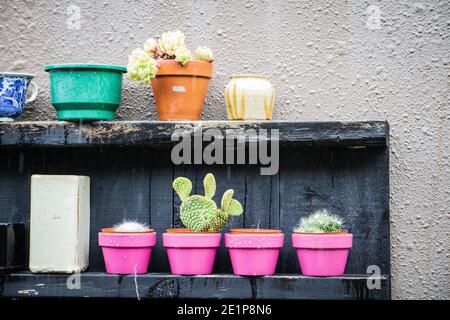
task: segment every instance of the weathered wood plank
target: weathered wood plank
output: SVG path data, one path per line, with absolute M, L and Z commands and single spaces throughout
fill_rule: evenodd
M 149 174 L 148 157 L 144 156 L 141 150 L 134 152 L 128 149 L 117 152 L 111 148 L 103 150 L 95 149 L 88 149 L 70 150 L 70 158 L 69 165 L 70 171 L 91 176 L 91 221 L 90 244 L 90 270 L 97 271 L 104 270 L 103 256 L 98 244 L 98 232 L 104 227 L 109 227 L 125 219 L 139 221 L 146 224 L 150 223 L 149 202 Z M 47 163 L 49 168 L 53 168 L 53 163 Z M 55 156 L 52 161 L 58 161 Z M 63 175 L 62 171 L 57 173 Z
M 0 222 L 22 222 L 28 225 L 29 219 L 29 198 L 30 190 L 29 183 L 30 167 L 33 162 L 33 154 L 28 150 L 23 150 L 12 152 L 8 149 L 0 149 Z
M 234 189 L 234 198 L 240 201 L 245 209 L 246 201 L 245 197 L 246 193 L 246 167 L 241 165 L 231 165 L 223 166 L 215 165 L 213 166 L 209 166 L 202 170 L 202 180 L 205 173 L 210 172 L 215 174 L 217 182 L 217 190 L 215 198 L 217 204 L 220 208 L 223 193 L 228 189 Z M 215 265 L 214 272 L 219 273 L 232 273 L 232 267 L 228 251 L 223 244 L 225 240 L 222 240 L 222 245 L 218 248 L 216 260 L 218 261 Z M 240 216 L 231 217 L 228 225 L 224 228 L 223 233 L 227 232 L 232 228 L 243 228 L 246 211 Z
M 171 137 L 174 130 L 179 130 L 191 135 L 199 131 L 204 132 L 209 129 L 217 129 L 224 133 L 228 129 L 240 129 L 244 130 L 253 129 L 279 129 L 280 143 L 293 143 L 307 145 L 344 145 L 360 146 L 387 145 L 388 139 L 388 123 L 383 121 L 349 122 L 338 122 L 334 121 L 324 122 L 274 121 L 197 121 L 187 122 L 181 121 L 177 122 L 171 121 L 123 121 L 82 123 L 60 122 L 50 121 L 52 122 L 22 122 L 0 123 L 0 146 L 31 146 L 36 147 L 50 146 L 54 147 L 61 146 L 105 146 L 109 145 L 122 146 L 145 146 L 159 144 L 172 144 Z
M 170 269 L 167 256 L 166 251 L 163 247 L 162 240 L 162 234 L 166 229 L 171 227 L 173 223 L 173 205 L 174 199 L 172 190 L 173 170 L 170 160 L 170 154 L 163 150 L 147 150 L 152 154 L 150 163 L 147 165 L 151 167 L 150 182 L 150 200 L 149 205 L 151 226 L 157 233 L 157 243 L 155 247 L 152 251 L 152 262 L 149 269 L 156 272 L 166 272 Z
M 90 297 L 144 299 L 171 298 L 239 299 L 389 299 L 388 278 L 384 274 L 380 278 L 381 289 L 368 289 L 367 285 L 368 275 L 346 275 L 338 277 L 306 277 L 298 275 L 278 275 L 252 278 L 229 275 L 187 276 L 178 276 L 156 273 L 135 276 L 131 275 L 124 276 L 89 272 L 80 274 L 78 279 L 69 279 L 70 275 L 37 275 L 26 272 L 0 276 L 0 298 L 26 298 L 71 297 L 86 298 Z
M 388 161 L 386 152 L 375 152 L 370 148 L 341 151 L 337 149 L 333 151 L 333 187 L 332 210 L 344 218 L 344 224 L 353 235 L 353 247 L 349 254 L 347 272 L 352 273 L 367 272 L 363 269 L 373 265 L 377 266 L 381 269 L 381 273 L 390 272 L 390 266 L 389 247 L 389 192 L 388 171 L 384 168 Z
M 271 206 L 271 181 L 272 177 L 267 175 L 261 175 L 259 166 L 247 166 L 246 184 L 245 203 L 245 228 L 260 228 L 265 229 L 270 228 Z
M 271 177 L 271 190 L 270 213 L 270 228 L 273 229 L 279 229 L 281 228 L 280 223 L 280 173 L 277 174 L 272 176 Z
M 280 182 L 280 222 L 281 228 L 286 235 L 285 244 L 281 251 L 278 272 L 299 272 L 298 260 L 296 252 L 292 247 L 292 242 L 291 235 L 300 218 L 309 214 L 314 210 L 322 208 L 330 208 L 333 195 L 332 188 L 332 170 L 330 162 L 330 150 L 326 148 L 321 149 L 299 148 L 288 148 L 281 153 L 290 155 L 281 159 Z
M 309 277 L 286 275 L 280 276 L 276 276 L 256 278 L 256 285 L 257 299 L 315 299 L 362 300 L 385 299 L 390 299 L 388 276 L 382 275 L 380 278 L 380 289 L 369 289 L 367 285 L 368 276 L 364 275 L 353 275 L 338 277 Z
M 30 203 L 30 173 L 35 165 L 34 160 L 34 153 L 30 150 L 12 150 L 6 148 L 0 150 L 0 222 L 9 223 L 24 223 L 26 236 L 23 250 L 26 254 L 24 264 L 28 267 L 29 253 L 29 243 L 28 239 L 30 214 L 29 215 Z

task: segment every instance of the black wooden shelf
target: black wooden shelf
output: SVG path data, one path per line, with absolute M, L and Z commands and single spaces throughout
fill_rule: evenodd
M 174 297 L 179 298 L 341 299 L 390 299 L 389 162 L 389 124 L 383 121 L 349 122 L 256 121 L 203 121 L 193 122 L 129 121 L 78 123 L 52 121 L 0 123 L 0 222 L 23 222 L 29 233 L 30 176 L 34 174 L 65 174 L 86 175 L 91 178 L 91 205 L 89 271 L 81 274 L 81 290 L 68 290 L 66 285 L 67 275 L 55 275 L 22 273 L 0 276 L 0 297 L 123 297 L 136 298 L 134 277 L 103 274 L 104 263 L 96 232 L 126 218 L 140 221 L 149 225 L 158 233 L 158 243 L 152 252 L 151 269 L 153 273 L 136 277 L 138 292 L 144 298 Z M 207 171 L 214 173 L 218 182 L 218 194 L 232 187 L 245 209 L 242 215 L 231 219 L 224 232 L 231 228 L 269 228 L 283 230 L 286 242 L 280 252 L 275 276 L 252 278 L 233 276 L 228 250 L 223 245 L 218 249 L 214 271 L 214 275 L 185 277 L 166 274 L 170 270 L 166 251 L 163 247 L 160 236 L 167 228 L 183 226 L 179 216 L 180 200 L 172 190 L 173 179 L 179 175 L 192 179 L 196 193 L 203 193 L 202 180 Z M 174 164 L 171 159 L 172 133 L 178 129 L 185 135 L 195 135 L 208 129 L 218 129 L 223 134 L 226 129 L 279 129 L 279 172 L 273 176 L 261 175 L 261 164 L 234 165 L 224 164 Z M 346 268 L 346 277 L 316 278 L 301 276 L 296 252 L 293 248 L 290 233 L 301 217 L 319 208 L 326 208 L 342 217 L 354 238 Z M 381 289 L 368 290 L 366 269 L 371 265 L 379 266 L 381 275 Z
M 346 275 L 338 277 L 309 277 L 298 275 L 288 274 L 258 277 L 243 277 L 226 274 L 218 274 L 199 276 L 178 276 L 165 273 L 151 273 L 143 275 L 128 275 L 124 276 L 93 272 L 80 273 L 79 288 L 68 289 L 67 282 L 70 275 L 40 274 L 34 274 L 27 272 L 21 272 L 8 275 L 0 276 L 0 298 L 46 298 L 50 297 L 69 298 L 129 298 L 136 299 L 177 298 L 238 299 L 390 299 L 389 277 L 385 275 L 380 276 L 380 289 L 367 289 L 368 275 Z
M 281 143 L 294 143 L 302 145 L 371 146 L 386 146 L 388 142 L 388 135 L 389 127 L 387 121 L 341 122 L 330 121 L 324 122 L 278 121 L 124 121 L 81 123 L 76 123 L 56 121 L 48 122 L 22 122 L 0 123 L 0 146 L 31 146 L 35 147 L 80 146 L 145 146 L 171 143 L 171 136 L 175 129 L 181 130 L 187 134 L 192 134 L 200 130 L 204 131 L 211 128 L 220 130 L 233 129 L 269 129 L 279 129 L 279 139 Z

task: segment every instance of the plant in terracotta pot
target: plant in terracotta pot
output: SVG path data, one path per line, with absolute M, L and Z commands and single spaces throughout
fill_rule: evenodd
M 347 230 L 343 229 L 343 222 L 341 218 L 335 215 L 330 214 L 326 209 L 316 211 L 310 215 L 301 219 L 292 236 L 293 247 L 296 248 L 302 274 L 308 276 L 338 276 L 344 273 L 345 268 L 349 251 L 352 246 L 352 235 Z
M 134 221 L 125 221 L 110 228 L 103 228 L 99 235 L 99 244 L 102 249 L 104 259 L 107 273 L 120 274 L 142 274 L 147 272 L 150 260 L 152 249 L 156 243 L 156 232 L 145 225 Z
M 180 217 L 182 222 L 186 228 L 170 228 L 163 235 L 163 245 L 167 249 L 171 270 L 173 274 L 193 275 L 198 274 L 210 274 L 213 269 L 217 249 L 220 245 L 221 237 L 221 231 L 226 225 L 231 217 L 241 215 L 243 211 L 242 206 L 239 201 L 233 198 L 234 192 L 232 189 L 227 190 L 223 195 L 220 208 L 218 208 L 213 198 L 216 192 L 216 182 L 213 174 L 208 173 L 203 180 L 205 195 L 191 195 L 192 187 L 192 182 L 188 179 L 184 177 L 178 177 L 173 182 L 173 187 L 182 201 L 180 209 Z
M 159 120 L 200 120 L 202 110 L 209 82 L 212 76 L 212 63 L 214 58 L 211 50 L 206 47 L 200 47 L 196 49 L 193 56 L 185 44 L 185 35 L 179 31 L 163 33 L 158 40 L 151 38 L 146 41 L 143 49 L 135 49 L 129 57 L 128 72 L 131 79 L 144 83 L 151 83 L 156 104 Z
M 238 275 L 253 276 L 271 275 L 275 273 L 279 252 L 283 245 L 284 236 L 281 230 L 263 229 L 231 229 L 229 233 L 225 234 L 225 245 L 228 249 L 234 273 Z

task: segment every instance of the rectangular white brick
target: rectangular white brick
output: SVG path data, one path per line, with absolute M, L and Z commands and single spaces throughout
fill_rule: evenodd
M 90 178 L 86 176 L 62 175 L 32 175 L 31 180 L 30 258 L 29 267 L 32 272 L 39 273 L 68 273 L 81 272 L 89 266 L 89 239 L 90 217 Z

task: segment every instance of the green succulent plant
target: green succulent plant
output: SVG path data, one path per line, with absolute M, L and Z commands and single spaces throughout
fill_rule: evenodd
M 341 218 L 335 215 L 330 214 L 328 210 L 324 209 L 316 211 L 310 215 L 301 219 L 299 223 L 294 230 L 294 232 L 318 233 L 329 232 L 340 232 L 343 228 L 343 222 Z
M 213 198 L 216 192 L 216 181 L 213 174 L 209 173 L 205 177 L 203 181 L 205 195 L 191 195 L 192 187 L 192 183 L 188 178 L 182 177 L 176 178 L 173 182 L 173 187 L 182 201 L 180 209 L 180 218 L 185 227 L 189 228 L 196 232 L 220 232 L 226 226 L 231 216 L 238 216 L 242 214 L 243 210 L 241 203 L 237 200 L 233 199 L 234 189 L 229 189 L 223 194 L 220 208 L 218 208 Z

